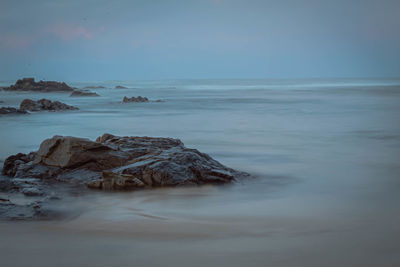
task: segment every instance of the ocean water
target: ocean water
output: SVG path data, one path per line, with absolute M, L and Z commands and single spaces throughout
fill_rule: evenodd
M 124 193 L 94 192 L 61 201 L 56 208 L 70 212 L 71 216 L 60 220 L 36 222 L 0 222 L 0 244 L 1 266 L 167 266 L 171 265 L 186 266 L 400 266 L 400 80 L 354 80 L 204 80 L 69 82 L 71 86 L 104 85 L 105 89 L 91 89 L 102 96 L 73 98 L 64 93 L 22 93 L 0 92 L 1 106 L 17 106 L 24 98 L 57 100 L 80 107 L 79 111 L 34 113 L 29 115 L 0 116 L 0 162 L 13 153 L 35 151 L 43 140 L 54 135 L 70 135 L 93 139 L 103 134 L 170 137 L 181 139 L 187 147 L 196 148 L 228 166 L 252 174 L 253 178 L 229 186 L 154 190 Z M 135 103 L 123 104 L 122 97 L 139 95 L 166 102 Z M 131 89 L 114 89 L 114 85 L 124 85 Z M 4 81 L 0 86 L 8 85 L 14 81 Z

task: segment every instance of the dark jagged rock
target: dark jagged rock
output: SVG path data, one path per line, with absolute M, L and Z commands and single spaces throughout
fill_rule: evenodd
M 20 106 L 20 110 L 27 111 L 41 111 L 45 110 L 50 111 L 74 110 L 78 110 L 78 108 L 73 106 L 68 105 L 64 103 L 57 101 L 53 101 L 46 99 L 41 99 L 37 101 L 35 101 L 30 99 L 26 99 L 21 102 Z
M 102 89 L 106 87 L 103 86 L 85 86 L 84 89 Z
M 27 154 L 20 153 L 7 158 L 4 163 L 3 174 L 14 178 L 33 178 L 56 181 L 67 181 L 86 185 L 91 188 L 110 190 L 122 190 L 171 186 L 179 186 L 229 183 L 247 174 L 226 167 L 209 156 L 194 149 L 186 148 L 180 140 L 167 138 L 133 137 L 120 137 L 108 134 L 104 134 L 94 142 L 88 139 L 72 137 L 55 136 L 42 142 L 38 151 Z M 33 190 L 36 195 L 41 190 Z M 28 194 L 32 193 L 32 190 L 28 190 Z
M 90 90 L 74 90 L 71 94 L 70 96 L 72 97 L 89 96 L 100 96 L 97 93 L 89 91 Z
M 9 91 L 28 91 L 49 92 L 68 92 L 73 91 L 73 88 L 72 88 L 65 83 L 64 82 L 48 81 L 43 81 L 35 82 L 34 78 L 22 78 L 24 79 L 19 79 L 15 84 L 8 87 L 4 87 L 3 89 Z
M 133 137 L 121 137 L 105 134 L 94 141 L 82 138 L 57 136 L 43 141 L 38 151 L 27 154 L 20 153 L 9 157 L 5 160 L 2 172 L 5 176 L 0 176 L 0 192 L 7 192 L 7 198 L 0 198 L 0 220 L 36 220 L 51 219 L 66 215 L 64 210 L 60 212 L 58 204 L 53 202 L 63 198 L 86 192 L 88 188 L 107 190 L 129 190 L 173 186 L 194 186 L 208 184 L 222 184 L 231 182 L 249 175 L 224 166 L 207 155 L 193 149 L 186 148 L 180 140 L 167 138 Z M 20 202 L 21 196 L 25 196 L 24 203 Z
M 123 101 L 124 103 L 139 102 L 149 102 L 148 98 L 146 97 L 140 97 L 142 96 L 127 98 L 129 97 L 124 96 Z
M 129 89 L 127 87 L 119 85 L 115 86 L 115 89 Z
M 1 107 L 0 110 L 0 115 L 13 114 L 25 114 L 28 113 L 24 110 L 19 109 L 11 107 Z

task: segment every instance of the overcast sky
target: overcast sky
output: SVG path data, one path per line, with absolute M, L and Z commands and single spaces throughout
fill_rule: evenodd
M 200 1 L 148 0 L 64 0 L 0 0 L 0 80 L 11 80 L 26 76 L 49 80 L 82 81 L 193 78 L 296 78 L 325 77 L 400 77 L 400 0 L 204 0 Z

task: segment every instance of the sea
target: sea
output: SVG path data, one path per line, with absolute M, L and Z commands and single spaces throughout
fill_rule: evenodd
M 69 215 L 55 220 L 33 221 L 0 221 L 0 266 L 272 266 L 400 266 L 400 79 L 345 79 L 249 80 L 221 79 L 216 80 L 185 80 L 66 82 L 73 87 L 102 86 L 106 88 L 93 89 L 100 97 L 70 97 L 68 93 L 0 92 L 1 106 L 17 107 L 24 98 L 57 100 L 80 108 L 76 111 L 56 112 L 38 112 L 25 115 L 0 115 L 0 166 L 9 155 L 37 150 L 42 141 L 55 135 L 85 137 L 93 140 L 105 133 L 123 136 L 177 137 L 187 146 L 208 154 L 226 166 L 249 173 L 251 177 L 226 186 L 209 186 L 189 188 L 167 188 L 126 192 L 92 192 L 56 202 L 54 207 Z M 123 97 L 140 96 L 149 97 L 149 103 L 122 103 Z M 16 81 L 1 81 L 0 86 L 8 86 Z M 33 198 L 21 197 L 20 201 L 30 202 Z M 117 84 L 129 89 L 114 89 Z

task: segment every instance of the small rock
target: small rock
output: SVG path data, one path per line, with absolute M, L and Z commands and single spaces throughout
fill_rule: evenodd
M 149 102 L 148 98 L 146 97 L 140 97 L 142 96 L 127 98 L 129 97 L 124 96 L 123 101 L 124 103 L 139 102 Z
M 119 85 L 115 86 L 115 89 L 129 89 L 127 87 Z
M 27 196 L 42 196 L 43 194 L 43 192 L 37 188 L 33 187 L 30 187 L 22 189 L 22 193 Z
M 0 110 L 0 115 L 13 114 L 25 114 L 28 113 L 24 110 L 19 109 L 11 107 L 1 107 Z
M 11 203 L 10 200 L 2 197 L 0 197 L 0 203 L 6 204 Z
M 22 101 L 20 105 L 20 109 L 24 111 L 41 111 L 46 110 L 50 111 L 71 110 L 78 110 L 78 108 L 73 106 L 68 105 L 64 103 L 57 101 L 53 101 L 46 99 L 41 99 L 37 101 L 35 101 L 30 99 L 26 99 Z
M 74 90 L 71 94 L 70 96 L 72 97 L 87 96 L 100 96 L 97 93 L 89 91 L 90 90 Z

